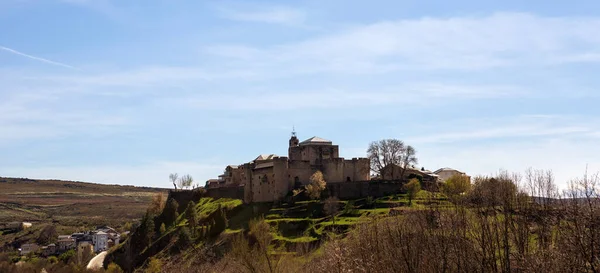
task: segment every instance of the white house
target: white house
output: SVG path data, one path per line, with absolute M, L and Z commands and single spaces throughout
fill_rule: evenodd
M 466 173 L 450 168 L 442 168 L 435 171 L 434 174 L 438 175 L 439 178 L 443 183 L 451 177 L 455 175 L 463 176 L 467 176 Z
M 99 252 L 108 249 L 108 235 L 107 233 L 102 231 L 97 231 L 99 232 L 95 232 L 92 236 L 92 242 L 94 246 L 94 252 Z

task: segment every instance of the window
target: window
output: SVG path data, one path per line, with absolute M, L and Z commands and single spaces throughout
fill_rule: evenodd
M 351 178 L 349 177 L 347 177 L 346 181 L 349 182 L 351 182 Z

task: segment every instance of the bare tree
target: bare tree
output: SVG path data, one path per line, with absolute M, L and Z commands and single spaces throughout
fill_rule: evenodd
M 406 170 L 409 166 L 414 165 L 418 163 L 418 160 L 416 156 L 416 151 L 412 146 L 408 145 L 404 149 L 401 154 L 401 162 L 402 170 L 401 175 L 400 177 L 404 178 L 404 173 L 405 175 Z
M 401 177 L 403 177 L 406 170 L 410 165 L 413 165 L 418 163 L 416 156 L 416 151 L 411 145 L 406 145 L 403 141 L 396 139 L 386 139 L 382 140 L 371 142 L 367 151 L 367 154 L 371 164 L 371 170 L 377 174 L 382 176 L 382 170 L 389 165 L 395 164 L 401 167 Z
M 176 191 L 177 189 L 178 174 L 176 173 L 171 173 L 169 176 L 170 181 L 172 182 L 175 188 Z
M 187 175 L 184 175 L 180 178 L 177 181 L 178 186 L 183 189 L 184 188 L 188 188 L 192 185 L 193 181 L 193 179 L 189 174 L 185 174 Z

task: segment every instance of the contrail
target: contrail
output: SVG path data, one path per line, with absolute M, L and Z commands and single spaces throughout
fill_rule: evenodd
M 57 62 L 42 58 L 30 55 L 17 51 L 13 49 L 2 46 L 0 46 L 0 49 L 7 51 L 11 53 L 26 57 L 35 60 L 43 62 L 54 65 L 68 68 L 72 69 L 76 69 L 78 68 L 63 63 Z

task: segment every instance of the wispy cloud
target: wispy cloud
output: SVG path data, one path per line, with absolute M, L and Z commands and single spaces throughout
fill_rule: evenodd
M 222 17 L 231 20 L 247 22 L 254 22 L 289 25 L 302 25 L 306 19 L 306 13 L 302 10 L 290 7 L 276 6 L 259 8 L 245 9 L 226 7 L 222 6 L 217 9 Z
M 514 86 L 475 85 L 437 84 L 414 83 L 405 85 L 389 86 L 375 90 L 364 90 L 352 88 L 322 88 L 314 90 L 286 90 L 259 92 L 252 92 L 229 94 L 194 94 L 183 98 L 167 99 L 168 102 L 193 108 L 206 109 L 222 109 L 220 102 L 227 101 L 227 106 L 238 111 L 289 111 L 313 109 L 346 109 L 352 107 L 371 107 L 404 104 L 427 105 L 431 106 L 438 103 L 433 99 L 444 99 L 447 104 L 448 101 L 489 99 L 496 98 L 530 96 L 524 89 Z
M 245 61 L 252 60 L 264 66 L 272 66 L 274 71 L 283 70 L 287 73 L 347 72 L 354 73 L 384 73 L 401 70 L 478 70 L 500 67 L 526 65 L 551 65 L 576 62 L 599 62 L 597 49 L 600 43 L 596 30 L 600 28 L 600 18 L 588 17 L 546 17 L 525 13 L 496 13 L 486 16 L 473 16 L 442 18 L 433 18 L 429 17 L 372 23 L 333 31 L 329 34 L 296 43 L 275 45 L 268 47 L 252 47 L 241 45 L 214 45 L 207 48 L 207 53 L 235 59 L 242 57 Z
M 504 141 L 517 138 L 523 138 L 536 139 L 543 138 L 572 137 L 589 139 L 600 127 L 595 125 L 594 119 L 589 117 L 576 117 L 545 115 L 522 115 L 524 116 L 465 120 L 463 121 L 446 121 L 435 126 L 435 133 L 418 136 L 412 136 L 406 141 L 423 145 L 441 143 L 471 143 L 478 140 L 502 140 Z
M 59 66 L 71 69 L 77 69 L 75 70 L 79 69 L 75 67 L 70 65 L 59 62 L 54 61 L 39 57 L 27 54 L 13 49 L 2 46 L 0 46 L 0 49 L 14 54 L 38 61 L 57 66 Z

